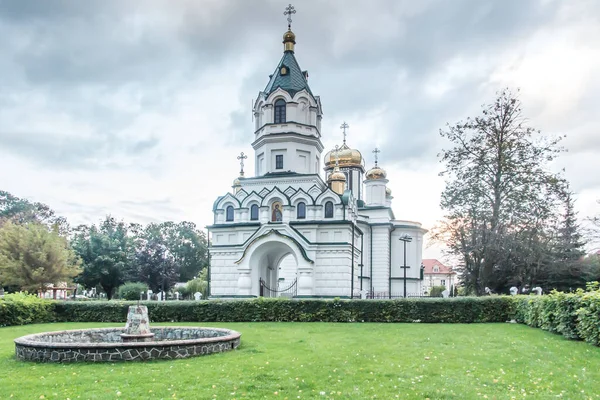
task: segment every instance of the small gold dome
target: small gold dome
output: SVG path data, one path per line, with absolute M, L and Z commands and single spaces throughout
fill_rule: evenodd
M 387 175 L 386 171 L 381 168 L 377 166 L 376 166 L 372 168 L 366 173 L 366 180 L 372 180 L 385 179 Z
M 346 181 L 346 177 L 345 174 L 338 170 L 336 171 L 335 171 L 329 176 L 328 181 L 341 181 L 345 182 Z
M 363 159 L 359 150 L 353 149 L 349 147 L 344 143 L 338 150 L 337 156 L 339 160 L 339 167 L 363 167 Z M 326 169 L 334 168 L 336 161 L 336 153 L 334 149 L 325 154 L 324 160 Z
M 283 34 L 283 43 L 290 42 L 296 43 L 295 42 L 296 35 L 290 30 L 289 30 Z
M 241 182 L 239 178 L 237 178 L 233 181 L 233 185 L 234 187 L 237 186 L 241 186 Z
M 386 196 L 388 197 L 392 195 L 392 192 L 390 188 L 388 187 L 386 187 Z

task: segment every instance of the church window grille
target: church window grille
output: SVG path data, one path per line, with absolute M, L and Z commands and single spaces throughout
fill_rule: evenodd
M 276 155 L 276 169 L 283 169 L 283 155 Z
M 325 203 L 325 218 L 333 218 L 333 203 L 330 201 L 329 201 Z
M 280 99 L 275 102 L 274 112 L 275 110 L 274 117 L 274 123 L 285 123 L 286 121 L 286 104 L 285 100 L 281 99 Z
M 228 206 L 226 209 L 226 221 L 233 221 L 234 219 L 234 210 L 232 206 Z
M 297 218 L 300 219 L 305 219 L 306 217 L 306 206 L 304 202 L 300 202 L 297 206 Z
M 255 204 L 251 206 L 251 212 L 250 219 L 254 221 L 258 220 L 258 216 L 259 212 L 258 205 Z

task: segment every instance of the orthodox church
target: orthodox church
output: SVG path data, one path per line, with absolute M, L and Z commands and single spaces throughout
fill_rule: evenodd
M 283 36 L 283 56 L 253 105 L 255 128 L 253 142 L 255 169 L 253 177 L 247 177 L 243 170 L 244 152 L 238 158 L 241 163 L 240 176 L 234 180 L 231 192 L 217 198 L 213 205 L 214 223 L 209 228 L 210 246 L 209 289 L 211 298 L 279 297 L 312 298 L 389 298 L 422 294 L 422 255 L 423 235 L 427 232 L 420 223 L 396 219 L 392 207 L 392 197 L 385 171 L 377 162 L 378 149 L 374 149 L 375 159 L 373 167 L 367 170 L 361 152 L 347 145 L 345 131 L 348 125 L 343 122 L 344 142 L 323 156 L 322 127 L 323 110 L 320 97 L 315 95 L 308 84 L 308 73 L 300 68 L 295 53 L 296 36 L 291 30 L 291 14 L 296 13 L 292 6 L 287 6 L 288 29 Z

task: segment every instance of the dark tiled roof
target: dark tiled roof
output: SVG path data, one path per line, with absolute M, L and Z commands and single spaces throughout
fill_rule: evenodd
M 289 93 L 293 97 L 298 92 L 305 89 L 312 95 L 305 75 L 299 66 L 293 52 L 290 51 L 286 51 L 271 77 L 271 78 L 264 91 L 265 95 L 268 96 L 278 88 L 281 88 Z M 289 72 L 285 75 L 281 75 L 280 71 L 282 66 L 286 66 Z

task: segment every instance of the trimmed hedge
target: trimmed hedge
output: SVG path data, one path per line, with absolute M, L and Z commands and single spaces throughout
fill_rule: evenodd
M 504 322 L 510 319 L 513 313 L 513 300 L 508 297 L 491 297 L 438 299 L 363 300 L 297 300 L 260 298 L 253 300 L 210 301 L 146 302 L 141 303 L 148 307 L 150 317 L 152 322 L 253 322 L 274 321 L 297 322 L 401 322 L 450 323 Z M 56 321 L 73 322 L 125 322 L 128 307 L 136 302 L 109 302 L 56 302 L 54 308 Z
M 586 292 L 581 291 L 573 293 L 554 292 L 545 296 L 516 296 L 515 301 L 515 321 L 562 335 L 567 339 L 582 340 L 600 346 L 600 291 Z
M 0 299 L 0 327 L 18 325 L 22 325 L 34 323 L 45 323 L 54 321 L 54 303 L 50 301 L 38 298 L 37 296 L 23 293 L 18 293 L 14 294 L 8 294 Z

